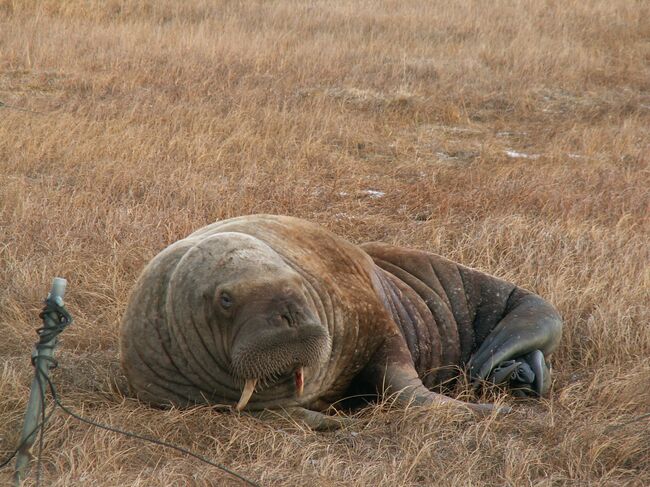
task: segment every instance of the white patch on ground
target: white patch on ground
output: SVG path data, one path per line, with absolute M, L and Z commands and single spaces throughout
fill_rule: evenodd
M 386 193 L 381 191 L 369 189 L 368 190 L 364 190 L 363 193 L 371 198 L 376 199 L 384 197 Z
M 458 158 L 444 152 L 436 152 L 436 157 L 437 155 L 440 159 L 447 160 L 453 160 Z
M 469 163 L 474 159 L 479 156 L 479 152 L 475 151 L 458 151 L 450 152 L 440 151 L 435 153 L 439 162 L 456 163 Z
M 507 131 L 500 131 L 496 133 L 496 136 L 501 137 L 507 137 L 518 136 L 527 135 L 527 132 Z
M 505 153 L 508 157 L 513 158 L 517 158 L 536 159 L 540 157 L 540 155 L 538 154 L 528 154 L 519 152 L 512 150 L 505 150 Z
M 426 125 L 422 127 L 425 129 L 434 130 L 434 131 L 438 130 L 449 133 L 469 134 L 473 134 L 478 135 L 483 133 L 482 131 L 477 129 L 466 127 L 457 126 L 435 125 Z

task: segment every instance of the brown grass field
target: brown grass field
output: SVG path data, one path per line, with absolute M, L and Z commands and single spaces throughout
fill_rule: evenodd
M 42 300 L 54 275 L 68 278 L 67 306 L 76 321 L 62 336 L 54 380 L 66 405 L 90 418 L 178 444 L 223 464 L 262 485 L 317 486 L 649 486 L 650 475 L 650 3 L 642 0 L 344 1 L 0 0 L 0 267 L 0 460 L 16 447 L 33 371 L 29 361 Z M 516 410 L 510 416 L 475 419 L 447 409 L 391 408 L 390 402 L 340 413 L 354 416 L 353 425 L 332 433 L 316 433 L 299 424 L 218 413 L 207 409 L 157 411 L 121 394 L 117 330 L 132 286 L 145 263 L 168 244 L 215 220 L 251 213 L 289 214 L 310 219 L 355 242 L 378 240 L 432 251 L 531 288 L 554 303 L 566 319 L 563 343 L 552 359 L 556 377 L 551 395 L 540 402 L 498 397 Z M 84 425 L 59 411 L 53 416 L 45 436 L 42 486 L 196 486 L 243 485 L 220 471 L 178 453 Z M 0 485 L 8 484 L 13 468 L 0 470 Z

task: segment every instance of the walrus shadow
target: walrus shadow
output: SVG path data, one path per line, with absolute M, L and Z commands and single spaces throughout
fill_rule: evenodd
M 413 403 L 409 404 L 400 404 L 397 393 L 383 395 L 371 384 L 362 380 L 355 380 L 347 390 L 343 398 L 332 405 L 331 412 L 338 413 L 353 417 L 363 416 L 364 410 L 377 408 L 401 410 L 416 407 L 425 409 L 438 408 L 453 410 L 463 413 L 467 413 L 469 417 L 480 418 L 490 416 L 494 413 L 498 417 L 509 416 L 517 412 L 517 407 L 537 402 L 529 397 L 513 396 L 506 387 L 488 382 L 483 382 L 478 388 L 469 380 L 469 376 L 460 367 L 453 367 L 458 374 L 443 383 L 429 388 L 432 392 L 452 398 L 474 407 L 483 405 L 487 406 L 484 412 L 475 410 L 471 411 L 458 405 L 441 405 L 419 406 Z M 492 410 L 493 405 L 496 409 Z
M 57 391 L 64 402 L 67 394 L 84 395 L 90 395 L 94 398 L 117 403 L 121 403 L 125 399 L 131 399 L 135 397 L 129 390 L 127 379 L 122 370 L 115 350 L 109 349 L 97 351 L 72 352 L 62 349 L 59 354 L 56 367 L 52 375 L 52 381 L 56 385 Z

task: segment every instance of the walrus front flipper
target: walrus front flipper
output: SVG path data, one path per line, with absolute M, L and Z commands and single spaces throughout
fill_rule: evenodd
M 416 370 L 405 342 L 401 335 L 397 334 L 385 341 L 362 373 L 360 377 L 365 383 L 373 385 L 379 394 L 387 398 L 394 398 L 396 403 L 401 406 L 426 406 L 442 404 L 447 404 L 459 410 L 465 409 L 481 415 L 486 415 L 496 410 L 499 414 L 511 412 L 509 408 L 496 406 L 492 404 L 477 404 L 464 402 L 432 391 L 425 387 Z
M 433 392 L 425 387 L 413 367 L 409 367 L 402 364 L 393 364 L 386 367 L 383 385 L 384 394 L 394 394 L 395 399 L 397 404 L 404 406 L 416 406 L 443 405 L 447 404 L 456 408 L 464 408 L 480 415 L 488 415 L 495 411 L 500 414 L 509 413 L 511 408 L 501 406 L 497 406 L 493 404 L 481 404 L 464 402 L 444 395 Z
M 500 383 L 512 380 L 515 389 L 526 389 L 526 383 L 530 392 L 539 395 L 545 394 L 550 387 L 550 374 L 544 356 L 549 354 L 556 348 L 561 336 L 562 323 L 559 314 L 551 305 L 538 296 L 528 293 L 508 312 L 482 343 L 469 362 L 470 377 L 476 386 L 483 380 Z

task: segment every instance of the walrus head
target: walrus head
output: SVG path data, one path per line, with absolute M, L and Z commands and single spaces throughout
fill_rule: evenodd
M 257 385 L 262 388 L 292 379 L 295 384 L 295 395 L 301 396 L 304 386 L 304 368 L 316 366 L 326 359 L 331 347 L 328 329 L 322 324 L 305 288 L 303 277 L 293 269 L 269 246 L 251 236 L 228 232 L 204 240 L 196 247 L 204 254 L 201 275 L 207 275 L 210 285 L 202 291 L 211 302 L 212 326 L 218 327 L 225 343 L 224 350 L 230 359 L 229 367 L 234 383 L 244 386 L 236 409 L 241 410 L 247 405 Z
M 309 305 L 301 288 L 300 277 L 287 271 L 277 274 L 271 279 L 252 279 L 218 286 L 216 294 L 217 301 L 225 320 L 229 320 L 234 331 L 232 350 L 232 375 L 238 379 L 245 381 L 245 387 L 237 407 L 239 411 L 245 406 L 259 381 L 262 385 L 271 383 L 288 374 L 294 374 L 297 396 L 302 395 L 304 384 L 304 367 L 318 365 L 328 348 L 328 334 Z

